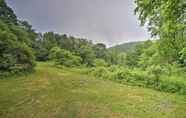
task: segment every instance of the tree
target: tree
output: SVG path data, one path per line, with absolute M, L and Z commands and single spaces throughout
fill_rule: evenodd
M 185 0 L 134 0 L 137 5 L 136 10 L 135 8 L 135 13 L 138 14 L 142 25 L 146 25 L 147 23 L 148 29 L 152 35 L 158 38 L 160 38 L 160 43 L 159 52 L 162 56 L 167 57 L 168 63 L 171 63 L 179 59 L 179 53 L 183 47 L 184 39 L 185 39 L 186 29 L 186 23 L 185 19 L 186 15 L 186 4 Z
M 6 0 L 0 0 L 0 19 L 4 21 L 2 22 L 5 22 L 7 24 L 17 24 L 17 18 L 13 11 L 10 7 L 8 7 L 5 1 Z
M 118 65 L 125 66 L 126 64 L 126 53 L 120 53 L 117 58 L 118 63 L 117 61 Z
M 12 52 L 15 46 L 16 38 L 17 38 L 14 34 L 10 33 L 9 33 L 6 31 L 4 31 L 0 30 L 0 63 L 1 61 L 0 66 L 0 70 L 3 71 L 8 71 L 11 67 L 15 65 L 16 63 L 15 55 L 12 54 Z
M 93 47 L 95 52 L 96 58 L 98 58 L 105 59 L 106 55 L 106 46 L 104 44 L 100 43 L 97 44 L 93 46 L 95 47 Z
M 28 33 L 28 37 L 29 37 L 31 43 L 30 44 L 31 47 L 34 48 L 34 43 L 37 38 L 38 35 L 32 27 L 32 25 L 31 25 L 26 21 L 19 21 L 19 23 L 20 27 L 21 27 Z
M 157 35 L 161 37 L 164 36 L 174 36 L 171 38 L 175 38 L 176 33 L 179 33 L 180 31 L 184 31 L 186 26 L 185 27 L 186 22 L 185 19 L 186 13 L 185 15 L 186 9 L 186 4 L 185 0 L 135 0 L 136 5 L 137 3 L 137 7 L 135 10 L 136 15 L 138 13 L 141 24 L 143 25 L 146 23 L 148 23 L 148 28 L 151 32 L 153 36 Z
M 26 43 L 21 42 L 17 39 L 20 39 L 14 34 L 10 32 L 6 31 L 1 31 L 0 29 L 0 60 L 2 63 L 0 65 L 0 70 L 3 71 L 9 71 L 13 69 L 16 69 L 18 64 L 22 69 L 32 69 L 34 65 L 34 58 L 33 53 L 30 47 L 29 48 L 27 44 L 26 46 Z
M 81 46 L 79 51 L 79 55 L 81 56 L 83 64 L 86 64 L 88 66 L 93 66 L 94 59 L 96 58 L 95 51 L 94 53 L 93 48 L 89 47 L 91 46 L 85 45 L 83 46 Z
M 128 65 L 130 67 L 137 67 L 138 66 L 139 56 L 136 51 L 131 52 L 127 53 L 126 58 L 126 65 Z
M 45 48 L 49 51 L 54 47 L 58 45 L 57 44 L 56 38 L 55 35 L 56 37 L 55 33 L 51 32 L 47 32 L 43 34 L 43 38 L 42 41 L 43 39 L 43 44 Z
M 32 46 L 35 52 L 36 58 L 39 61 L 44 61 L 49 60 L 49 56 L 50 50 L 54 47 L 58 46 L 57 38 L 56 38 L 57 36 L 58 35 L 52 32 L 47 32 L 43 34 L 39 33 L 34 35 L 36 35 L 36 39 L 34 40 L 32 44 L 33 44 Z
M 28 70 L 33 69 L 33 68 L 35 64 L 35 59 L 33 53 L 33 51 L 30 44 L 32 43 L 31 38 L 27 31 L 22 27 L 19 24 L 16 16 L 11 8 L 7 6 L 6 2 L 4 0 L 0 0 L 0 63 L 0 74 L 9 72 L 7 73 L 18 72 L 24 70 Z

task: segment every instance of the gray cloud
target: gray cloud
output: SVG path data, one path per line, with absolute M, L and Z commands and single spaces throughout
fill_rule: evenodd
M 133 41 L 145 40 L 149 38 L 147 31 L 143 28 L 139 26 L 139 22 L 133 11 L 135 7 L 133 0 L 7 0 L 8 4 L 14 9 L 19 18 L 27 20 L 31 23 L 36 30 L 44 32 L 45 31 L 53 31 L 61 33 L 65 33 L 76 36 L 80 37 L 87 38 L 96 42 L 103 42 L 109 45 L 114 45 L 120 43 L 126 42 Z

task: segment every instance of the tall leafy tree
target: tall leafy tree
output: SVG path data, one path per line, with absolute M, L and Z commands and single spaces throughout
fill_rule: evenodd
M 31 44 L 31 36 L 30 38 L 29 32 L 27 32 L 25 28 L 24 28 L 18 23 L 21 21 L 18 21 L 16 16 L 11 8 L 7 6 L 6 2 L 4 0 L 0 0 L 0 75 L 4 72 L 12 72 L 19 71 L 24 69 L 25 70 L 31 69 L 35 66 L 34 59 L 33 51 L 30 44 Z
M 88 66 L 93 66 L 94 60 L 96 57 L 95 53 L 92 47 L 88 45 L 83 45 L 85 46 L 81 46 L 79 52 L 80 57 L 81 55 L 82 61 L 82 62 Z
M 178 60 L 180 56 L 179 53 L 182 49 L 184 46 L 185 39 L 186 33 L 186 1 L 184 0 L 134 0 L 137 5 L 136 10 L 135 8 L 135 13 L 138 14 L 140 21 L 141 21 L 141 25 L 146 25 L 148 26 L 148 30 L 151 32 L 152 36 L 156 37 L 160 39 L 160 43 L 159 50 L 161 55 L 167 57 L 168 62 L 172 62 Z
M 101 43 L 97 43 L 99 44 L 94 45 L 94 48 L 93 46 L 96 56 L 96 58 L 100 58 L 105 59 L 106 57 L 107 50 L 106 49 L 106 45 Z
M 4 21 L 4 22 L 8 24 L 13 24 L 11 23 L 16 24 L 17 24 L 17 18 L 13 11 L 10 7 L 8 7 L 5 1 L 6 0 L 0 0 L 0 19 Z

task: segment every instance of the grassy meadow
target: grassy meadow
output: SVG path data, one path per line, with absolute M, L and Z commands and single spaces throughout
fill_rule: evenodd
M 186 0 L 96 0 L 71 0 L 70 2 L 67 0 L 50 0 L 36 3 L 38 0 L 14 0 L 0 0 L 0 118 L 186 118 L 186 17 Z M 142 29 L 146 34 L 140 31 L 138 24 L 145 27 L 147 30 Z M 36 5 L 37 10 L 29 7 Z M 39 10 L 40 6 L 46 6 Z M 138 17 L 130 16 L 135 14 Z M 32 18 L 26 16 L 34 16 Z M 121 42 L 129 42 L 123 44 Z
M 82 74 L 76 69 L 61 68 L 61 69 L 55 67 L 49 63 L 39 63 L 34 73 L 27 75 L 16 77 L 11 77 L 7 79 L 0 79 L 0 118 L 186 118 L 186 100 L 185 96 L 156 91 L 151 89 L 123 85 L 109 80 L 105 80 L 99 79 Z

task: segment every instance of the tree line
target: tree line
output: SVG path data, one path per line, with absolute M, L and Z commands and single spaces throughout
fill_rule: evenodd
M 8 75 L 12 73 L 27 71 L 33 70 L 35 65 L 36 65 L 35 61 L 45 61 L 54 60 L 57 64 L 61 64 L 67 66 L 77 66 L 84 65 L 89 67 L 94 66 L 97 60 L 99 64 L 100 63 L 106 63 L 110 64 L 117 63 L 115 58 L 109 50 L 107 49 L 105 44 L 100 43 L 94 44 L 90 41 L 86 39 L 76 38 L 72 36 L 68 36 L 65 34 L 61 34 L 52 32 L 40 33 L 36 32 L 28 22 L 19 20 L 11 8 L 6 4 L 5 0 L 0 0 L 0 63 L 0 71 L 1 75 Z

